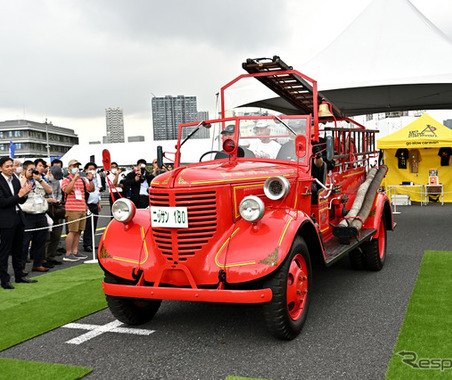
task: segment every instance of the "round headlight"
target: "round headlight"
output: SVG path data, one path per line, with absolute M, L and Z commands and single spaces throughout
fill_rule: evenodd
M 134 217 L 136 209 L 134 204 L 128 199 L 124 198 L 120 198 L 113 204 L 112 208 L 112 212 L 113 216 L 116 220 L 120 222 L 125 223 L 129 222 Z
M 264 192 L 267 197 L 272 200 L 277 200 L 281 199 L 285 197 L 289 191 L 290 187 L 290 184 L 286 177 L 280 176 L 275 177 L 271 177 L 266 180 L 264 184 Z
M 263 201 L 259 198 L 255 196 L 247 196 L 240 202 L 239 211 L 241 216 L 246 220 L 250 222 L 255 222 L 261 219 L 264 215 L 265 207 Z

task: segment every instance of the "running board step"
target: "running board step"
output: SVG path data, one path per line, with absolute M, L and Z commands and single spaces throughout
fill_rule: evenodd
M 334 237 L 327 241 L 324 246 L 325 250 L 325 261 L 327 265 L 330 265 L 342 257 L 358 247 L 365 242 L 377 232 L 377 230 L 368 228 L 362 228 L 359 235 L 356 239 L 352 239 L 349 245 L 341 244 L 338 238 Z

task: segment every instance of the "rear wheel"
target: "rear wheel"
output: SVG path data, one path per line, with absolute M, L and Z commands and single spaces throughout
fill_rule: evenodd
M 349 258 L 352 268 L 356 270 L 360 270 L 364 269 L 365 265 L 363 252 L 361 248 L 359 247 L 349 253 Z
M 267 327 L 272 334 L 279 339 L 290 340 L 296 337 L 300 332 L 306 320 L 307 315 L 311 298 L 310 289 L 312 282 L 312 271 L 308 248 L 303 238 L 297 237 L 294 242 L 288 255 L 282 265 L 264 282 L 264 288 L 271 288 L 273 296 L 271 301 L 263 305 Z
M 383 214 L 380 221 L 379 230 L 379 234 L 378 238 L 372 240 L 362 245 L 363 252 L 364 256 L 365 265 L 367 269 L 375 271 L 379 271 L 383 268 L 386 256 L 386 244 L 387 236 L 386 232 L 385 219 Z
M 112 314 L 120 321 L 128 325 L 139 325 L 147 322 L 151 320 L 157 312 L 161 304 L 161 300 L 121 297 L 106 295 L 107 303 Z M 105 282 L 108 283 L 118 284 L 122 282 L 118 278 L 108 274 L 105 274 Z

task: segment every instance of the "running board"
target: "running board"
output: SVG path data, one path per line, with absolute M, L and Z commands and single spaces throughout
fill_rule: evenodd
M 364 243 L 377 232 L 377 229 L 363 228 L 360 231 L 358 238 L 352 240 L 349 245 L 341 244 L 338 238 L 334 237 L 327 241 L 324 246 L 325 250 L 324 256 L 326 265 L 328 266 L 332 264 L 344 256 Z

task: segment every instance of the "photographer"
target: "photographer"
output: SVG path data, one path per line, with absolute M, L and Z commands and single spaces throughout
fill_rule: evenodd
M 124 186 L 131 189 L 131 196 L 130 198 L 137 208 L 147 208 L 149 205 L 149 190 L 150 182 L 154 177 L 151 173 L 146 170 L 146 160 L 142 159 L 138 159 L 136 169 L 135 167 L 133 171 L 129 173 L 124 181 Z
M 48 227 L 46 212 L 48 208 L 48 203 L 45 196 L 52 193 L 52 187 L 44 181 L 40 172 L 35 168 L 35 164 L 31 161 L 25 161 L 23 165 L 24 176 L 21 181 L 21 186 L 31 185 L 32 189 L 26 201 L 21 207 L 24 214 L 24 230 Z M 30 255 L 33 259 L 33 264 L 32 271 L 47 272 L 49 267 L 43 266 L 43 262 L 45 250 L 45 245 L 48 231 L 45 229 L 29 232 L 24 232 L 24 237 L 22 249 L 22 266 L 24 270 L 27 259 L 30 241 L 32 242 Z

